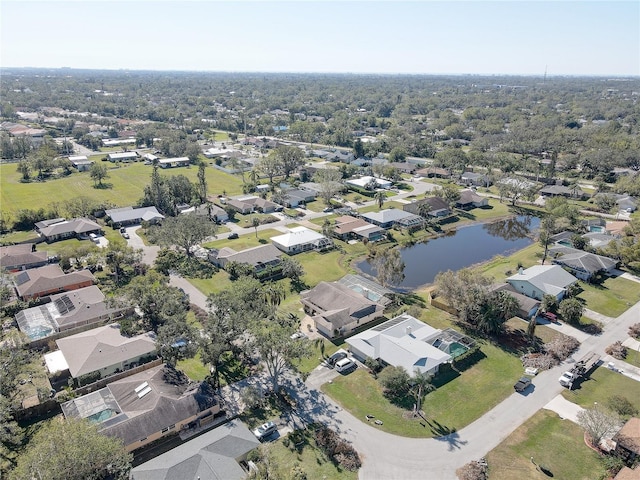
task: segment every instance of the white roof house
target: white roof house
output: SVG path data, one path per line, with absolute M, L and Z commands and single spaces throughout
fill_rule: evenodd
M 130 207 L 125 207 L 105 210 L 106 217 L 109 217 L 114 224 L 133 224 L 145 221 L 152 222 L 161 220 L 165 218 L 162 214 L 160 214 L 155 206 L 142 207 L 136 208 Z
M 108 156 L 108 160 L 112 162 L 123 161 L 127 161 L 136 160 L 138 156 L 137 152 L 118 152 L 114 153 L 109 153 Z
M 370 176 L 364 176 L 357 179 L 352 179 L 345 181 L 349 185 L 353 185 L 361 188 L 365 188 L 373 179 L 376 182 L 377 188 L 381 188 L 388 189 L 392 187 L 392 182 L 384 179 Z
M 291 229 L 285 234 L 276 236 L 271 238 L 272 243 L 278 248 L 288 254 L 294 254 L 309 250 L 322 250 L 332 246 L 332 241 L 325 236 L 308 228 L 300 226 Z
M 511 276 L 506 279 L 507 283 L 511 284 L 516 291 L 529 297 L 541 300 L 544 294 L 555 296 L 554 297 L 559 300 L 563 298 L 568 287 L 576 283 L 579 280 L 558 265 L 535 265 L 525 270 L 521 269 L 517 274 Z
M 416 369 L 422 373 L 436 374 L 440 365 L 452 361 L 452 356 L 444 350 L 446 346 L 440 337 L 446 336 L 442 330 L 436 329 L 409 315 L 404 314 L 345 340 L 349 345 L 349 349 L 355 356 L 364 361 L 368 357 L 381 360 L 387 364 L 405 368 L 408 373 L 413 376 Z M 438 344 L 440 348 L 433 345 Z

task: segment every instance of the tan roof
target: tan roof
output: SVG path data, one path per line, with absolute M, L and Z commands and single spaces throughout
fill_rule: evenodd
M 93 221 L 85 218 L 77 218 L 67 221 L 62 221 L 58 223 L 55 223 L 45 227 L 39 228 L 40 233 L 46 237 L 54 236 L 72 232 L 76 234 L 80 234 L 98 231 L 102 228 L 100 225 Z
M 614 478 L 614 480 L 640 480 L 640 466 L 638 466 L 634 469 L 624 466 L 618 473 Z
M 119 324 L 111 324 L 57 340 L 58 347 L 63 353 L 72 377 L 77 377 L 111 366 L 142 355 L 149 354 L 155 351 L 155 334 L 150 332 L 132 337 L 122 336 Z
M 613 440 L 617 442 L 618 445 L 628 450 L 637 454 L 640 454 L 640 418 L 631 417 L 614 437 Z
M 70 289 L 77 284 L 85 283 L 88 281 L 95 282 L 95 278 L 89 270 L 74 271 L 66 275 L 58 265 L 53 264 L 20 272 L 14 276 L 17 291 L 20 297 L 26 297 L 36 296 L 57 290 L 61 292 Z
M 373 225 L 363 219 L 357 218 L 347 215 L 339 217 L 334 221 L 336 222 L 335 231 L 337 235 L 343 235 L 352 232 L 357 228 L 362 227 L 371 226 Z
M 45 262 L 47 261 L 47 253 L 44 251 L 40 251 L 32 252 L 32 244 L 17 244 L 19 245 L 4 246 L 0 247 L 0 266 L 7 269 L 16 268 L 23 266 Z

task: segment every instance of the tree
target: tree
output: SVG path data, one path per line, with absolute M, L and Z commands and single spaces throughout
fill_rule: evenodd
M 45 143 L 32 155 L 31 160 L 33 166 L 38 172 L 38 178 L 42 178 L 45 171 L 49 171 L 52 167 L 54 159 L 57 153 L 49 144 Z
M 29 442 L 23 454 L 18 458 L 17 467 L 10 473 L 9 478 L 17 480 L 26 479 L 51 480 L 65 479 L 70 480 L 97 480 L 109 478 L 120 480 L 128 480 L 133 455 L 125 451 L 122 440 L 99 433 L 97 426 L 84 419 L 69 418 L 62 421 L 54 417 L 43 425 Z
M 409 391 L 416 401 L 416 412 L 421 412 L 421 405 L 424 395 L 436 389 L 436 387 L 432 384 L 433 376 L 425 372 L 415 369 L 413 378 L 411 378 L 409 382 L 411 386 Z
M 193 247 L 208 237 L 214 235 L 216 231 L 216 225 L 210 221 L 205 221 L 199 216 L 192 214 L 184 214 L 177 217 L 166 218 L 158 229 L 158 236 L 160 244 L 170 246 L 175 245 L 183 249 L 188 257 L 193 256 Z
M 30 178 L 31 166 L 30 162 L 29 162 L 25 160 L 21 160 L 18 164 L 17 170 L 22 176 L 22 180 L 27 182 Z
M 134 277 L 123 292 L 124 296 L 121 300 L 128 304 L 136 304 L 142 313 L 144 322 L 156 332 L 158 327 L 168 322 L 185 322 L 189 305 L 188 298 L 183 291 L 168 284 L 169 278 L 151 269 L 146 275 Z
M 378 208 L 381 209 L 386 199 L 386 192 L 383 190 L 377 190 L 373 197 L 377 202 Z
M 290 174 L 305 163 L 304 155 L 301 149 L 295 146 L 281 145 L 276 148 L 276 156 L 280 164 L 283 173 L 286 180 L 290 175 Z
M 384 389 L 385 391 L 385 396 L 389 396 L 395 398 L 401 398 L 407 393 L 410 387 L 410 376 L 404 367 L 389 365 L 382 370 L 378 376 L 378 380 Z
M 363 157 L 365 153 L 364 146 L 360 138 L 358 138 L 354 141 L 353 152 L 355 159 Z
M 342 190 L 343 186 L 341 182 L 342 175 L 338 170 L 326 168 L 324 169 L 319 169 L 315 174 L 313 178 L 320 186 L 319 196 L 324 201 L 327 206 L 331 206 L 331 200 L 336 194 Z
M 250 327 L 254 339 L 246 346 L 250 349 L 258 352 L 262 361 L 265 366 L 274 391 L 278 390 L 280 378 L 285 371 L 293 362 L 310 356 L 311 352 L 310 342 L 290 338 L 292 326 L 285 321 L 281 319 L 278 321 L 261 320 Z
M 4 396 L 0 396 L 0 458 L 4 458 L 14 463 L 12 451 L 15 451 L 22 443 L 24 436 L 24 431 L 14 419 L 14 410 L 9 399 Z M 2 466 L 0 463 L 0 471 L 2 471 Z
M 376 271 L 378 281 L 384 286 L 396 285 L 402 282 L 405 276 L 404 273 L 405 264 L 398 249 L 394 248 L 379 249 L 376 253 L 372 263 Z
M 261 172 L 269 178 L 269 184 L 273 184 L 273 178 L 278 175 L 282 174 L 282 165 L 276 151 L 271 151 L 268 156 L 261 158 L 257 163 L 256 168 Z
M 390 152 L 388 156 L 388 158 L 389 162 L 393 163 L 398 162 L 404 162 L 406 158 L 406 150 L 402 147 L 394 147 Z
M 282 271 L 282 275 L 287 278 L 289 278 L 295 283 L 300 281 L 301 277 L 305 274 L 303 266 L 296 260 L 289 257 L 285 257 L 281 259 Z
M 563 319 L 568 323 L 575 325 L 579 325 L 582 315 L 584 311 L 584 307 L 582 303 L 576 298 L 566 298 L 561 301 L 559 305 L 558 312 Z
M 460 191 L 454 184 L 448 183 L 443 185 L 439 188 L 435 190 L 435 195 L 445 200 L 449 206 L 453 206 L 456 201 L 460 199 Z
M 206 167 L 206 163 L 201 161 L 198 165 L 198 175 L 197 173 L 198 184 L 197 188 L 200 201 L 201 204 L 207 202 L 207 190 Z
M 140 262 L 142 258 L 142 249 L 137 250 L 124 244 L 117 242 L 110 242 L 107 249 L 104 253 L 105 262 L 108 265 L 115 276 L 116 285 L 119 285 L 120 281 L 120 276 L 124 266 L 127 265 L 131 266 Z
M 257 217 L 255 216 L 251 218 L 252 224 L 253 228 L 254 226 L 255 234 L 256 238 L 258 238 L 258 233 L 257 235 L 258 228 L 260 225 L 260 219 Z
M 90 175 L 94 182 L 94 187 L 102 187 L 103 185 L 102 180 L 109 177 L 109 174 L 106 166 L 102 163 L 94 162 L 91 166 L 89 171 Z
M 327 237 L 329 238 L 333 237 L 335 229 L 335 225 L 327 218 L 325 218 L 323 222 L 322 229 L 322 234 Z
M 578 424 L 583 428 L 589 437 L 592 445 L 597 448 L 602 440 L 606 437 L 615 433 L 618 429 L 620 425 L 620 418 L 614 413 L 601 408 L 597 403 L 592 407 L 583 410 L 577 413 Z
M 179 320 L 177 321 L 170 321 L 159 327 L 156 342 L 159 353 L 165 362 L 174 366 L 176 365 L 177 361 L 194 357 L 197 351 L 199 334 L 197 329 L 185 321 Z
M 202 150 L 200 146 L 195 142 L 191 142 L 186 145 L 184 155 L 188 157 L 191 164 L 198 164 L 200 161 L 200 157 Z

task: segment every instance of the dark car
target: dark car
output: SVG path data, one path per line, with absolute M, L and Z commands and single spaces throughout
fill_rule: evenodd
M 239 237 L 239 236 L 236 232 L 232 233 L 226 238 L 231 239 L 238 239 Z

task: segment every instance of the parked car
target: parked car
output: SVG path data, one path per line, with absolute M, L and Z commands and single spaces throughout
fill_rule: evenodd
M 129 239 L 130 237 L 130 236 L 126 231 L 122 233 L 122 237 L 126 239 Z
M 530 378 L 523 376 L 518 380 L 514 386 L 514 389 L 518 392 L 522 392 L 528 388 L 532 383 Z
M 335 370 L 340 373 L 348 373 L 351 371 L 356 369 L 357 367 L 356 363 L 351 359 L 349 358 L 345 358 L 343 359 L 338 361 L 335 365 Z
M 304 333 L 300 331 L 294 333 L 289 337 L 292 339 L 300 339 L 307 338 L 307 335 Z
M 550 312 L 545 312 L 543 315 L 544 318 L 554 323 L 559 323 L 558 320 L 557 316 L 554 313 Z
M 239 237 L 238 233 L 232 232 L 234 233 L 232 233 L 226 238 L 231 239 L 238 239 Z
M 271 435 L 277 431 L 277 425 L 273 422 L 270 421 L 263 424 L 256 428 L 252 433 L 261 441 L 267 438 Z
M 335 364 L 339 361 L 345 359 L 348 355 L 346 351 L 342 350 L 338 350 L 326 360 L 327 364 L 330 368 L 334 368 Z

